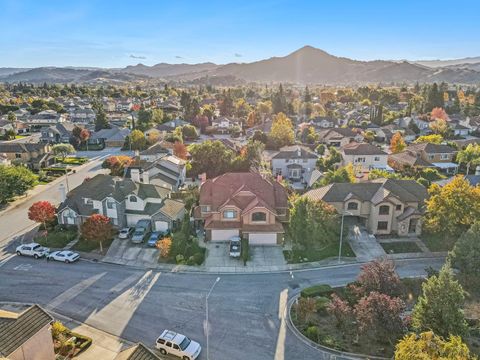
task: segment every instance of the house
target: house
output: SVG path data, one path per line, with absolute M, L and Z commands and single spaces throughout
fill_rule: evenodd
M 376 146 L 366 143 L 351 142 L 341 148 L 340 152 L 342 157 L 341 165 L 344 166 L 351 163 L 353 166 L 356 173 L 365 173 L 371 171 L 372 169 L 389 170 L 393 170 L 387 165 L 388 158 L 388 154 Z
M 41 134 L 40 141 L 47 143 L 69 143 L 70 139 L 72 136 L 72 132 L 76 125 L 70 122 L 66 122 L 62 123 L 59 123 L 40 129 Z
M 267 179 L 256 173 L 227 173 L 215 178 L 206 180 L 200 187 L 199 205 L 194 210 L 194 218 L 197 223 L 203 223 L 206 234 L 206 241 L 228 241 L 233 236 L 241 236 L 248 239 L 250 245 L 273 245 L 282 243 L 284 231 L 283 225 L 288 219 L 288 203 L 286 189 L 278 182 Z
M 337 119 L 329 117 L 322 117 L 318 116 L 310 120 L 311 125 L 312 125 L 317 129 L 324 129 L 333 128 L 339 125 Z
M 64 114 L 57 113 L 56 111 L 52 110 L 45 110 L 40 112 L 35 115 L 30 116 L 27 120 L 27 122 L 33 126 L 39 127 L 46 126 L 58 123 L 65 122 L 66 118 Z
M 237 127 L 241 127 L 241 121 L 240 119 L 236 119 L 224 117 L 219 117 L 211 120 L 211 125 L 216 133 L 224 134 L 229 133 L 232 129 L 233 128 Z
M 319 132 L 319 141 L 327 146 L 342 147 L 353 141 L 359 142 L 363 142 L 363 136 L 355 132 L 348 128 L 336 128 L 332 129 L 324 130 Z
M 430 130 L 429 124 L 430 125 L 429 121 L 422 119 L 418 117 L 414 117 L 413 120 L 414 124 L 420 129 L 421 134 L 428 133 Z
M 70 111 L 69 114 L 70 121 L 74 123 L 89 124 L 94 123 L 96 118 L 96 115 L 94 111 L 90 108 L 75 108 Z
M 161 141 L 151 146 L 144 151 L 140 152 L 139 157 L 141 161 L 153 162 L 167 155 L 173 155 L 173 144 L 165 141 Z
M 57 214 L 59 224 L 80 226 L 86 218 L 94 214 L 101 214 L 110 218 L 114 226 L 121 228 L 127 226 L 135 226 L 138 220 L 147 219 L 151 221 L 153 229 L 157 231 L 164 231 L 175 229 L 183 218 L 185 210 L 183 202 L 175 200 L 169 198 L 171 190 L 151 184 L 136 182 L 131 179 L 123 179 L 103 174 L 99 174 L 84 182 L 76 188 L 68 193 L 58 209 Z
M 173 155 L 167 155 L 151 163 L 147 163 L 142 166 L 140 170 L 140 174 L 148 174 L 148 176 L 150 183 L 167 188 L 173 191 L 177 191 L 185 182 L 186 176 L 186 162 L 183 160 Z
M 15 130 L 14 129 L 14 125 L 9 120 L 5 119 L 0 119 L 0 135 L 4 135 L 9 131 Z
M 313 152 L 303 147 L 297 145 L 293 146 L 282 147 L 279 152 L 272 156 L 271 161 L 270 160 L 272 174 L 286 178 L 293 182 L 299 182 L 306 183 L 315 167 L 318 156 Z
M 176 118 L 176 119 L 168 121 L 162 124 L 160 124 L 152 128 L 145 131 L 145 135 L 148 140 L 152 136 L 157 138 L 160 137 L 164 137 L 168 134 L 171 133 L 178 127 L 189 125 L 189 123 L 179 118 Z
M 458 166 L 459 165 L 453 162 L 453 158 L 457 151 L 453 148 L 447 145 L 442 144 L 424 143 L 417 144 L 410 144 L 404 151 L 394 154 L 390 154 L 388 159 L 389 165 L 398 170 L 400 170 L 406 166 L 422 168 L 429 167 L 434 167 L 447 173 L 456 173 Z
M 113 127 L 109 129 L 102 129 L 92 134 L 88 141 L 88 144 L 92 144 L 103 145 L 107 147 L 123 147 L 125 142 L 125 138 L 130 134 L 130 129 L 126 128 Z
M 27 166 L 32 169 L 38 170 L 54 163 L 54 157 L 50 155 L 51 147 L 49 144 L 41 143 L 15 142 L 0 142 L 0 153 L 5 155 L 8 160 L 14 163 L 19 163 Z
M 464 137 L 468 136 L 471 131 L 471 130 L 469 127 L 461 125 L 460 123 L 450 123 L 450 128 L 453 133 L 454 136 L 460 137 Z
M 458 123 L 470 129 L 472 133 L 473 132 L 479 132 L 480 130 L 480 116 L 477 116 L 473 117 L 467 117 L 462 121 L 461 121 Z
M 372 234 L 385 235 L 395 234 L 399 236 L 421 235 L 421 219 L 424 202 L 427 197 L 427 191 L 425 187 L 413 180 L 376 179 L 370 181 L 355 183 L 336 183 L 308 191 L 304 196 L 314 200 L 322 200 L 335 207 L 338 213 L 354 218 L 368 229 Z
M 0 358 L 12 360 L 30 360 L 32 359 L 51 360 L 55 359 L 54 347 L 51 330 L 51 325 L 53 321 L 52 317 L 38 305 L 33 305 L 21 313 L 17 313 L 4 310 L 0 310 Z
M 138 343 L 126 349 L 121 351 L 113 360 L 161 360 L 161 358 L 156 355 L 144 345 L 142 343 Z

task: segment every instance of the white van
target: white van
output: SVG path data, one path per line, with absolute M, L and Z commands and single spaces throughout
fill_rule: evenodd
M 199 355 L 201 351 L 201 347 L 200 344 L 190 339 L 184 335 L 168 330 L 164 330 L 161 334 L 156 341 L 156 347 L 163 355 L 170 354 L 180 357 L 183 360 L 195 360 Z

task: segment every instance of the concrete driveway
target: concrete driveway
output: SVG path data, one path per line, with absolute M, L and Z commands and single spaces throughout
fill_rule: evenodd
M 154 267 L 158 264 L 158 260 L 159 254 L 158 249 L 149 247 L 144 244 L 132 244 L 130 240 L 126 239 L 120 239 L 116 238 L 111 244 L 106 255 L 103 259 L 103 261 L 120 264 L 133 266 Z
M 213 271 L 230 271 L 233 267 L 237 272 L 247 271 L 247 268 L 254 268 L 258 270 L 274 271 L 279 269 L 277 268 L 286 264 L 283 254 L 282 247 L 278 246 L 250 246 L 250 258 L 245 267 L 242 259 L 234 259 L 229 256 L 229 242 L 210 242 L 206 244 L 207 250 L 207 255 L 205 261 L 205 266 Z

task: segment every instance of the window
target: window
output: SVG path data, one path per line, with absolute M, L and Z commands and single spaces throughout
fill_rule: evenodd
M 356 202 L 349 202 L 347 205 L 347 209 L 350 210 L 358 210 L 358 203 Z
M 282 169 L 280 168 L 276 168 L 275 172 L 277 176 L 278 175 L 282 175 Z
M 377 224 L 377 230 L 388 230 L 388 222 L 386 221 L 379 221 Z
M 228 210 L 223 212 L 223 217 L 227 219 L 232 219 L 236 218 L 237 212 L 233 210 Z
M 210 206 L 208 205 L 202 205 L 201 208 L 201 212 L 204 213 L 210 212 Z
M 107 200 L 107 208 L 110 209 L 114 209 L 115 206 L 113 205 L 115 205 L 113 201 L 111 201 Z
M 396 209 L 397 211 L 401 211 L 402 210 L 402 206 L 403 205 L 400 204 L 396 205 Z
M 157 343 L 164 344 L 165 344 L 165 340 L 163 339 L 157 339 Z
M 168 347 L 172 347 L 172 343 L 171 342 L 167 342 L 166 345 Z
M 387 205 L 382 205 L 381 207 L 380 205 L 379 211 L 379 215 L 388 215 L 389 213 L 389 209 L 391 208 Z
M 132 202 L 137 202 L 137 198 L 136 197 L 132 195 L 131 197 L 130 195 L 129 201 Z
M 179 346 L 177 344 L 173 344 L 173 348 L 176 350 L 180 350 Z
M 380 162 L 380 157 L 376 156 L 378 157 L 374 157 L 374 161 L 378 162 L 379 160 Z
M 367 160 L 363 157 L 358 157 L 360 158 L 356 158 L 355 161 L 357 163 L 363 162 L 361 163 L 363 163 Z
M 15 156 L 17 159 L 21 158 L 21 154 L 20 153 L 16 153 Z
M 441 154 L 440 157 L 442 160 L 446 160 L 449 159 L 449 155 L 447 154 Z
M 432 155 L 428 155 L 429 160 L 434 160 L 434 157 L 436 156 Z
M 252 220 L 253 222 L 257 222 L 266 221 L 266 213 L 262 212 L 256 212 L 252 213 Z

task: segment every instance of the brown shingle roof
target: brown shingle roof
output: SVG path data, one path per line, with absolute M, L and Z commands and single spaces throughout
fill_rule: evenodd
M 160 360 L 161 358 L 156 355 L 141 343 L 135 345 L 120 352 L 113 360 Z
M 373 145 L 366 143 L 359 143 L 353 142 L 346 145 L 342 148 L 342 151 L 347 155 L 386 155 L 386 153 L 377 147 Z

